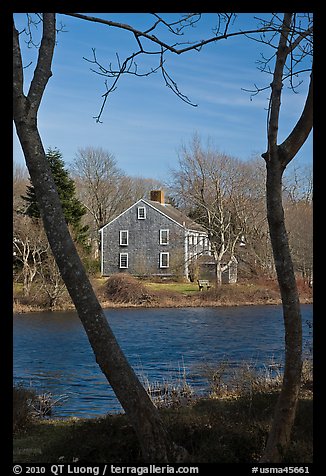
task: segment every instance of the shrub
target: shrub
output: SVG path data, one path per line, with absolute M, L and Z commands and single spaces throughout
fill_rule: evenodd
M 273 283 L 266 284 L 262 284 L 258 282 L 248 283 L 224 284 L 219 287 L 213 287 L 208 291 L 201 293 L 199 297 L 202 302 L 209 301 L 215 301 L 225 305 L 236 302 L 238 305 L 254 303 L 265 303 L 279 301 L 280 299 L 280 294 L 277 284 Z
M 211 390 L 211 396 L 214 398 L 237 398 L 247 396 L 251 398 L 253 394 L 274 392 L 280 389 L 282 384 L 282 363 L 276 363 L 273 359 L 263 369 L 257 369 L 253 362 L 241 362 L 238 366 L 233 366 L 227 361 L 223 361 L 216 367 L 207 367 L 204 371 L 209 382 Z
M 135 278 L 127 273 L 123 273 L 112 275 L 107 281 L 105 287 L 105 294 L 108 299 L 114 302 L 119 303 L 130 304 L 137 305 L 146 303 L 151 304 L 154 302 L 155 298 L 153 294 L 149 293 L 148 289 Z
M 313 361 L 311 358 L 307 358 L 303 360 L 302 375 L 301 382 L 302 388 L 310 390 L 314 389 L 313 388 Z
M 194 402 L 196 398 L 192 387 L 187 382 L 185 368 L 179 370 L 179 374 L 178 379 L 172 379 L 171 381 L 167 381 L 159 382 L 161 381 L 150 382 L 148 378 L 144 374 L 142 377 L 143 384 L 146 391 L 149 396 L 156 407 L 161 408 L 178 407 L 188 405 Z
M 27 429 L 33 418 L 33 402 L 37 399 L 35 391 L 18 386 L 13 388 L 13 434 L 23 431 Z
M 86 271 L 88 275 L 93 277 L 96 276 L 100 276 L 100 262 L 98 258 L 92 258 L 91 256 L 87 256 L 83 259 L 83 263 L 85 267 Z

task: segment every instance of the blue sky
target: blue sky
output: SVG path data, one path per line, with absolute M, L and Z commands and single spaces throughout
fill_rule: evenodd
M 116 52 L 122 59 L 135 48 L 135 40 L 130 33 L 58 14 L 57 22 L 64 22 L 66 33 L 59 33 L 53 64 L 53 75 L 49 82 L 40 108 L 38 124 L 45 148 L 56 147 L 60 150 L 67 165 L 72 162 L 79 148 L 90 146 L 99 147 L 114 154 L 119 167 L 129 175 L 166 180 L 170 170 L 176 166 L 180 145 L 189 143 L 195 132 L 205 141 L 209 138 L 219 151 L 245 160 L 266 150 L 266 110 L 268 103 L 268 91 L 264 91 L 250 100 L 250 94 L 240 88 L 253 89 L 253 85 L 264 86 L 270 83 L 272 77 L 258 71 L 256 62 L 264 48 L 260 43 L 244 38 L 229 39 L 180 56 L 166 55 L 166 67 L 180 89 L 197 107 L 187 105 L 174 95 L 165 85 L 160 73 L 141 78 L 130 76 L 122 77 L 117 89 L 110 96 L 102 117 L 103 124 L 96 123 L 93 117 L 98 114 L 101 104 L 101 96 L 105 91 L 104 78 L 92 72 L 83 57 L 92 58 L 92 48 L 96 48 L 98 58 L 104 65 L 116 61 Z M 286 137 L 301 113 L 308 85 L 306 80 L 296 94 L 284 87 L 281 114 L 279 142 Z M 150 15 L 141 13 L 127 14 L 90 14 L 136 26 L 149 25 Z M 204 21 L 191 30 L 192 37 L 199 39 L 206 37 L 215 20 L 214 14 L 204 14 Z M 310 137 L 295 159 L 298 165 L 312 164 L 312 137 Z M 31 76 L 37 50 L 22 46 L 25 66 L 33 59 L 33 65 L 24 70 L 27 86 Z M 20 163 L 25 162 L 14 130 L 14 161 Z M 241 14 L 240 19 L 244 28 L 257 23 L 250 23 L 254 14 Z M 154 58 L 149 56 L 138 59 L 139 70 L 144 70 Z M 16 25 L 20 30 L 26 22 L 25 14 L 16 14 Z M 168 19 L 176 15 L 163 14 Z M 40 25 L 35 35 L 41 30 Z

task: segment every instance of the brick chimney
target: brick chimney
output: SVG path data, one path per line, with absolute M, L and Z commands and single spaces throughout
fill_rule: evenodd
M 154 201 L 161 203 L 162 205 L 166 204 L 164 202 L 164 191 L 162 190 L 154 190 L 150 192 L 150 198 L 153 202 Z

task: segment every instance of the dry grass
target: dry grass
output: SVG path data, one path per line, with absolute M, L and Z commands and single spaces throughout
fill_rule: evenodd
M 193 283 L 182 283 L 178 282 L 160 283 L 151 283 L 145 282 L 128 274 L 118 274 L 108 278 L 106 282 L 102 287 L 106 292 L 98 294 L 100 299 L 104 298 L 104 300 L 109 307 L 110 303 L 123 305 L 151 307 L 204 307 L 208 306 L 280 304 L 281 300 L 278 284 L 275 280 L 260 278 L 255 281 L 245 282 L 229 285 L 223 285 L 219 287 L 212 286 L 210 290 L 199 291 L 197 285 Z M 309 287 L 299 285 L 301 303 L 312 302 L 312 291 Z
M 248 392 L 235 398 L 208 398 L 192 399 L 189 405 L 159 405 L 159 411 L 168 431 L 176 444 L 186 448 L 190 455 L 189 463 L 253 463 L 258 462 L 262 454 L 272 419 L 278 395 L 276 388 L 272 391 L 263 391 L 262 386 L 259 391 Z M 78 463 L 140 464 L 144 463 L 135 433 L 125 415 L 110 415 L 97 419 L 73 419 L 36 421 L 27 433 L 17 436 L 14 440 L 14 463 L 55 463 L 59 461 L 64 464 L 78 461 Z M 289 449 L 282 462 L 286 464 L 311 463 L 313 450 L 312 445 L 313 438 L 312 425 L 312 393 L 300 397 Z M 174 393 L 170 393 L 171 400 L 175 401 Z
M 213 286 L 209 291 L 205 290 L 199 293 L 198 286 L 194 283 L 177 282 L 161 283 L 144 281 L 125 273 L 113 275 L 109 278 L 92 278 L 92 284 L 95 292 L 103 308 L 136 307 L 169 307 L 173 308 L 182 307 L 205 307 L 273 304 L 281 304 L 280 294 L 277 282 L 263 277 L 255 280 L 241 282 L 231 285 L 225 284 L 218 288 Z M 39 290 L 29 298 L 24 298 L 14 290 L 14 312 L 18 313 L 49 310 L 40 297 Z M 313 298 L 312 291 L 304 282 L 299 280 L 298 285 L 301 303 L 312 303 Z M 56 311 L 71 310 L 74 306 L 69 297 L 63 296 L 58 303 L 52 310 Z
M 105 298 L 115 303 L 138 305 L 142 305 L 155 304 L 155 297 L 141 282 L 134 277 L 126 273 L 112 275 L 110 278 L 109 277 L 103 287 L 102 291 Z
M 279 289 L 274 282 L 260 284 L 259 282 L 251 283 L 240 283 L 229 285 L 223 285 L 220 287 L 212 287 L 209 291 L 200 293 L 200 300 L 204 303 L 211 302 L 215 302 L 221 305 L 236 305 L 259 304 L 273 304 L 281 302 Z
M 14 434 L 26 431 L 31 424 L 33 419 L 32 405 L 36 398 L 36 394 L 34 390 L 21 387 L 13 387 L 13 432 Z

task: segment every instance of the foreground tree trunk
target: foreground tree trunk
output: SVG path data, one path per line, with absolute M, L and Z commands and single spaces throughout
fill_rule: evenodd
M 180 460 L 185 456 L 185 450 L 178 448 L 170 439 L 157 411 L 133 370 L 130 366 L 118 344 L 92 288 L 67 227 L 59 198 L 37 127 L 37 113 L 47 82 L 51 75 L 51 66 L 55 42 L 55 14 L 43 13 L 43 35 L 37 64 L 27 97 L 23 92 L 23 70 L 17 31 L 14 26 L 13 38 L 14 76 L 14 121 L 37 198 L 45 230 L 54 256 L 62 277 L 75 306 L 95 355 L 98 364 L 112 387 L 131 422 L 138 437 L 144 459 L 149 462 L 158 462 L 165 463 Z
M 276 156 L 267 163 L 267 180 L 266 184 L 267 214 L 275 264 L 282 300 L 285 331 L 285 363 L 282 389 L 276 407 L 272 425 L 263 457 L 261 462 L 280 462 L 284 452 L 288 447 L 295 416 L 300 387 L 302 363 L 302 323 L 299 299 L 285 224 L 282 202 L 282 176 L 284 168 Z
M 283 74 L 287 56 L 291 54 L 293 47 L 288 41 L 294 14 L 285 12 L 276 56 L 276 60 L 271 89 L 270 108 L 268 126 L 268 151 L 261 156 L 265 159 L 267 172 L 266 191 L 267 215 L 274 259 L 282 301 L 285 333 L 285 364 L 282 388 L 276 407 L 272 425 L 261 462 L 268 462 L 277 463 L 282 461 L 283 456 L 289 445 L 291 433 L 295 417 L 301 381 L 302 359 L 302 323 L 300 306 L 295 276 L 285 224 L 284 213 L 282 202 L 282 176 L 287 165 L 295 156 L 306 140 L 312 128 L 313 120 L 313 98 L 312 73 L 311 73 L 309 89 L 304 109 L 298 121 L 290 134 L 281 145 L 277 145 L 278 130 Z

